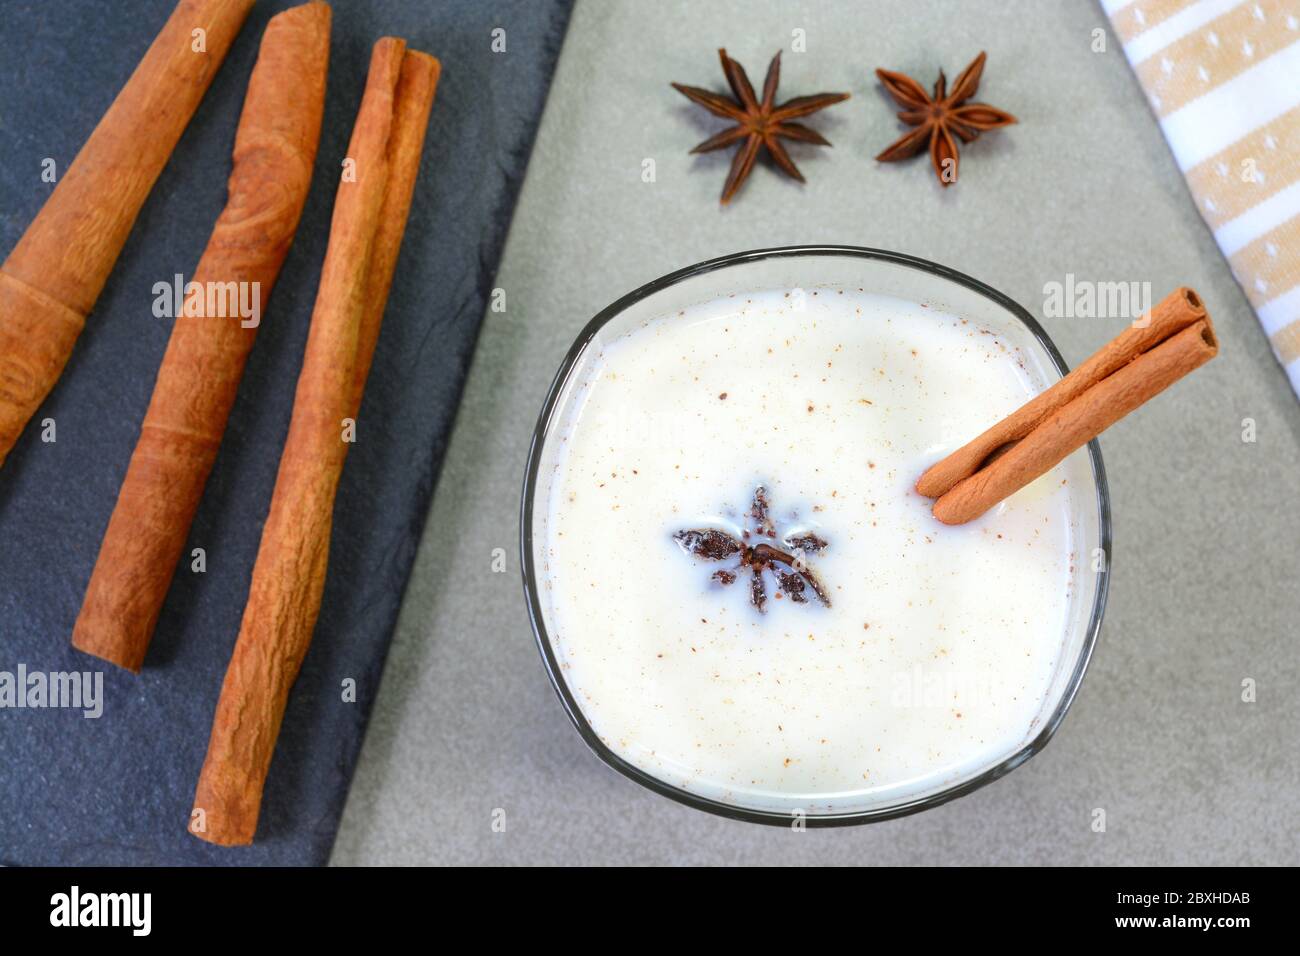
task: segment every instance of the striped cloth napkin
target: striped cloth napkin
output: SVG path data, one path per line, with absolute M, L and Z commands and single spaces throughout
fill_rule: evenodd
M 1258 316 L 1296 392 L 1300 396 L 1300 0 L 1101 0 L 1202 214 Z

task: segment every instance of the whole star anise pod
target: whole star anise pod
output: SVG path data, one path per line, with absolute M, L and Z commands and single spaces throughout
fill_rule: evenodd
M 721 197 L 721 204 L 727 204 L 749 175 L 761 147 L 765 147 L 780 170 L 800 182 L 806 181 L 779 140 L 786 139 L 826 146 L 832 145 L 820 133 L 794 120 L 808 115 L 849 98 L 849 93 L 825 93 L 796 97 L 780 105 L 774 105 L 780 70 L 780 52 L 772 59 L 765 78 L 761 103 L 758 99 L 743 67 L 720 48 L 719 53 L 724 73 L 735 99 L 700 88 L 673 83 L 673 87 L 692 101 L 718 116 L 732 120 L 736 123 L 690 150 L 692 154 L 709 152 L 743 140 L 733 159 Z
M 928 146 L 932 163 L 941 184 L 946 187 L 957 181 L 959 154 L 955 137 L 965 143 L 973 141 L 982 132 L 1016 123 L 1016 117 L 986 104 L 965 102 L 976 93 L 987 55 L 982 51 L 954 82 L 951 92 L 946 91 L 946 78 L 941 70 L 931 97 L 922 86 L 906 75 L 881 69 L 875 72 L 888 92 L 904 109 L 898 115 L 905 122 L 917 128 L 905 135 L 876 157 L 878 161 L 894 161 L 912 157 Z

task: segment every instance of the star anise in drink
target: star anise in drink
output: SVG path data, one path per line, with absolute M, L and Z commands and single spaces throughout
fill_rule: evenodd
M 745 571 L 749 575 L 751 603 L 762 613 L 766 610 L 768 598 L 766 574 L 774 580 L 778 593 L 799 604 L 807 603 L 809 590 L 824 606 L 831 606 L 827 590 L 806 563 L 806 555 L 819 553 L 828 547 L 827 542 L 816 534 L 808 531 L 788 535 L 779 539 L 784 549 L 768 542 L 778 540 L 778 533 L 770 515 L 770 507 L 765 487 L 759 486 L 755 492 L 740 540 L 725 531 L 714 528 L 687 529 L 676 532 L 673 538 L 687 554 L 710 561 L 734 561 L 733 567 L 716 569 L 711 578 L 724 586 L 733 584 Z M 754 538 L 766 539 L 750 544 Z
M 913 79 L 900 73 L 877 68 L 876 73 L 885 88 L 903 109 L 898 115 L 907 124 L 916 127 L 877 156 L 878 161 L 894 161 L 909 158 L 928 147 L 932 164 L 941 184 L 946 187 L 957 181 L 959 157 L 957 139 L 969 144 L 982 132 L 1016 123 L 1016 118 L 1007 112 L 985 104 L 967 102 L 977 91 L 987 54 L 982 53 L 960 74 L 949 92 L 942 69 L 931 96 Z
M 849 98 L 849 93 L 823 93 L 796 97 L 776 106 L 775 99 L 780 73 L 780 52 L 771 60 L 764 82 L 762 100 L 759 101 L 743 67 L 720 48 L 719 53 L 724 73 L 735 99 L 700 88 L 676 83 L 670 84 L 693 102 L 735 124 L 696 146 L 690 153 L 702 153 L 741 143 L 733 159 L 720 200 L 722 204 L 728 203 L 749 175 L 761 148 L 765 148 L 780 170 L 800 182 L 805 181 L 780 140 L 784 139 L 826 146 L 832 145 L 821 134 L 795 120 Z

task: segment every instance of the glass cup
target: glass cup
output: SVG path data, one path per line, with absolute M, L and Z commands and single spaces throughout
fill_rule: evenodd
M 944 266 L 899 253 L 851 246 L 797 246 L 736 253 L 688 267 L 641 286 L 604 309 L 586 325 L 564 359 L 543 404 L 529 452 L 521 508 L 521 553 L 526 600 L 535 637 L 550 680 L 577 731 L 597 756 L 616 770 L 653 791 L 690 806 L 735 819 L 787 826 L 793 817 L 790 810 L 725 802 L 682 789 L 634 766 L 610 750 L 594 732 L 557 659 L 547 590 L 539 579 L 549 486 L 556 459 L 553 438 L 565 418 L 568 403 L 592 356 L 637 325 L 733 293 L 765 289 L 853 288 L 921 303 L 1004 331 L 1036 366 L 1039 378 L 1049 385 L 1069 371 L 1056 347 L 1031 315 L 1011 299 L 980 282 Z M 992 763 L 903 799 L 887 795 L 846 812 L 822 813 L 795 811 L 809 826 L 850 825 L 893 818 L 936 806 L 986 785 L 1018 767 L 1046 745 L 1062 721 L 1079 688 L 1097 639 L 1107 597 L 1111 542 L 1109 498 L 1100 449 L 1096 440 L 1062 464 L 1078 500 L 1076 554 L 1091 565 L 1095 573 L 1081 575 L 1070 604 L 1064 647 L 1038 715 L 1024 740 Z

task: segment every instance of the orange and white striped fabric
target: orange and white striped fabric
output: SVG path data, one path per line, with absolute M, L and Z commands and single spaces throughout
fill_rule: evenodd
M 1101 0 L 1204 218 L 1258 316 L 1296 392 L 1300 395 L 1300 0 Z

